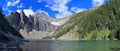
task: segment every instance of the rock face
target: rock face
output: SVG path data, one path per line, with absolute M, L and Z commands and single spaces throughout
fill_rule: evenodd
M 53 19 L 54 18 L 52 18 L 46 14 L 42 12 L 36 12 L 35 14 L 31 15 L 30 14 L 28 18 L 22 10 L 20 13 L 16 12 L 12 12 L 9 17 L 8 19 L 12 26 L 16 28 L 19 32 L 20 30 L 20 32 L 23 36 L 24 37 L 25 36 L 26 38 L 25 34 L 29 34 L 27 38 L 28 39 L 34 39 L 34 37 L 32 38 L 29 37 L 31 36 L 35 36 L 33 35 L 37 34 L 39 38 L 38 38 L 39 40 L 41 36 L 42 39 L 42 36 L 40 35 L 42 31 L 42 35 L 43 34 L 45 34 L 43 32 L 49 32 L 46 34 L 49 34 L 45 36 L 47 36 L 52 32 L 55 30 L 56 30 L 56 26 L 55 26 L 52 24 L 51 23 Z M 32 35 L 33 30 L 37 32 L 33 34 Z
M 33 15 L 34 19 L 33 23 L 34 21 L 34 29 L 40 31 L 38 30 L 45 31 L 49 31 L 50 32 L 54 30 L 54 26 L 51 24 L 52 18 L 47 15 L 44 13 L 37 12 L 37 13 Z
M 17 31 L 10 25 L 1 12 L 0 13 L 0 42 L 4 42 L 13 41 L 17 41 L 22 40 L 23 37 L 22 37 L 18 31 Z M 15 21 L 14 18 L 13 20 L 11 20 L 16 22 L 13 24 L 16 25 L 17 25 L 17 23 L 18 25 L 19 19 L 17 19 L 18 18 L 20 18 L 18 17 L 16 18 L 15 19 L 17 20 L 18 20 L 18 21 Z M 15 16 L 18 14 L 16 12 L 16 15 Z

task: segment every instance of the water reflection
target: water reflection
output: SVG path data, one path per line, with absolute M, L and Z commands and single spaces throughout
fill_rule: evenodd
M 54 46 L 56 45 L 56 42 L 55 41 L 47 40 L 34 40 L 27 42 L 23 42 L 23 45 L 20 46 L 23 48 L 23 51 L 57 51 L 54 49 L 58 47 Z
M 83 40 L 77 41 L 68 41 L 54 40 L 30 40 L 32 41 L 24 42 L 23 41 L 23 45 L 20 46 L 23 48 L 23 51 L 120 51 L 120 47 L 119 44 L 120 46 L 120 41 L 81 41 Z

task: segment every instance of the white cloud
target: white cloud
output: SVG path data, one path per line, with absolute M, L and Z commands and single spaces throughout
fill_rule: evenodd
M 99 6 L 103 4 L 105 0 L 92 0 L 93 7 L 95 7 Z
M 66 10 L 63 12 L 59 12 L 61 13 L 54 15 L 58 18 L 63 18 L 63 16 L 66 17 L 72 15 L 74 13 L 82 12 L 83 11 L 88 10 L 84 8 L 72 7 L 71 9 L 70 7 L 70 11 Z
M 11 4 L 11 2 L 9 0 L 7 3 L 7 6 L 10 6 Z
M 8 7 L 3 7 L 3 10 L 8 10 Z
M 68 6 L 66 4 L 72 0 L 61 0 L 63 1 L 59 0 L 50 0 L 54 2 L 48 3 L 48 5 L 45 5 L 45 6 L 50 8 L 51 10 L 56 11 L 59 13 L 55 15 L 57 19 L 58 18 L 65 17 L 71 14 L 72 14 L 72 13 L 68 11 Z M 50 1 L 49 0 L 49 2 L 50 2 Z
M 43 10 L 39 9 L 35 12 L 41 12 L 46 14 L 49 15 L 48 12 L 47 12 Z
M 7 11 L 10 13 L 13 11 L 9 10 Z
M 88 10 L 84 8 L 72 7 L 70 10 L 71 12 L 76 13 L 81 12 L 86 10 Z
M 77 13 L 85 10 L 87 10 L 83 8 L 73 7 L 70 8 L 66 5 L 72 0 L 61 0 L 63 1 L 59 0 L 51 0 L 47 2 L 46 3 L 48 4 L 44 6 L 47 7 L 51 9 L 53 11 L 57 11 L 59 13 L 55 14 L 56 19 L 57 18 L 61 18 L 69 16 L 73 14 L 73 13 Z M 69 11 L 69 9 L 70 9 L 70 10 Z
M 32 9 L 32 6 L 30 6 L 29 9 Z
M 66 5 L 67 3 L 71 1 L 72 0 L 62 0 L 64 1 L 58 0 L 53 0 L 53 3 L 52 3 L 48 5 L 45 6 L 48 7 L 52 9 L 54 11 L 62 12 L 63 11 L 67 10 L 68 8 Z
M 18 9 L 19 10 L 15 10 L 19 13 L 22 11 Z
M 38 0 L 37 2 L 42 2 L 42 0 Z
M 21 0 L 6 0 L 7 2 L 6 6 L 3 7 L 3 10 L 8 12 L 8 13 L 12 12 L 9 8 L 9 7 L 18 5 L 19 4 Z M 19 7 L 23 7 L 21 6 L 16 6 Z
M 68 11 L 63 11 L 65 12 L 61 12 L 55 15 L 56 18 L 61 18 L 66 17 L 72 14 L 72 12 Z
M 20 0 L 11 0 L 13 1 L 8 1 L 7 4 L 8 8 L 10 6 L 15 6 L 20 3 Z
M 23 11 L 28 18 L 30 16 L 28 15 L 33 15 L 35 13 L 32 9 L 32 6 L 30 6 L 29 9 L 24 9 Z M 20 13 L 22 11 L 20 9 L 16 10 L 16 11 Z
M 31 10 L 33 9 L 25 9 L 23 10 L 26 16 L 29 17 L 29 15 L 33 15 L 34 13 L 35 12 Z
M 26 6 L 23 6 L 23 3 L 19 3 L 21 4 L 16 7 L 19 8 L 24 8 Z

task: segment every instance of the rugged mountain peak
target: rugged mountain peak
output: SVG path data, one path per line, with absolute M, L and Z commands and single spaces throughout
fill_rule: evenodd
M 14 12 L 10 14 L 13 16 L 10 16 L 11 20 L 10 18 L 10 23 L 15 27 L 16 27 L 17 30 L 20 31 L 20 32 L 23 36 L 28 38 L 29 40 L 29 38 L 34 36 L 38 36 L 39 37 L 37 38 L 42 37 L 50 36 L 52 32 L 53 33 L 57 28 L 58 30 L 58 26 L 60 26 L 66 22 L 69 18 L 59 19 L 54 19 L 44 12 L 40 12 L 38 11 L 34 14 L 33 15 L 29 15 L 29 16 L 28 18 L 22 10 L 20 13 L 16 12 L 18 13 L 14 13 Z M 40 36 L 43 35 L 44 34 L 44 36 Z M 42 35 L 39 35 L 40 34 Z
M 31 15 L 30 14 L 28 18 L 22 10 L 20 13 L 16 12 L 12 12 L 10 15 L 10 19 L 9 20 L 13 27 L 14 26 L 19 32 L 21 29 L 25 31 L 23 32 L 28 32 L 26 33 L 21 32 L 23 35 L 24 37 L 24 34 L 29 34 L 31 32 L 32 34 L 32 32 L 36 31 L 37 32 L 42 32 L 40 31 L 44 32 L 49 32 L 49 33 L 55 30 L 56 30 L 56 26 L 55 26 L 51 24 L 52 18 L 48 15 L 43 12 L 36 12 L 35 14 Z M 36 33 L 38 34 L 40 33 Z M 35 31 L 33 31 L 33 30 L 34 30 Z M 35 34 L 35 33 L 34 32 L 34 34 Z M 44 33 L 43 32 L 43 34 L 44 34 Z M 46 34 L 47 33 L 45 33 L 45 34 Z
M 50 22 L 52 21 L 52 17 L 51 17 L 43 12 L 36 12 L 33 16 L 42 20 Z
M 20 15 L 22 26 L 23 26 L 28 23 L 28 18 L 22 10 L 20 13 Z

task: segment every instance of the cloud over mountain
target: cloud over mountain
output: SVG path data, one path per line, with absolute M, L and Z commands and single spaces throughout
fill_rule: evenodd
M 106 0 L 81 0 L 83 1 L 79 0 L 61 0 L 63 1 L 59 0 L 0 0 L 1 4 L 0 2 L 0 5 L 3 5 L 2 8 L 3 6 L 3 10 L 5 15 L 9 15 L 9 13 L 17 10 L 23 10 L 30 9 L 28 10 L 26 11 L 30 11 L 31 10 L 31 13 L 34 13 L 32 11 L 36 12 L 38 10 L 44 11 L 45 12 L 49 14 L 47 15 L 51 15 L 49 16 L 56 18 L 61 18 L 69 16 L 73 14 L 73 13 L 77 13 L 88 9 L 92 9 L 91 8 L 99 6 L 106 2 Z M 31 6 L 33 8 L 29 9 Z

